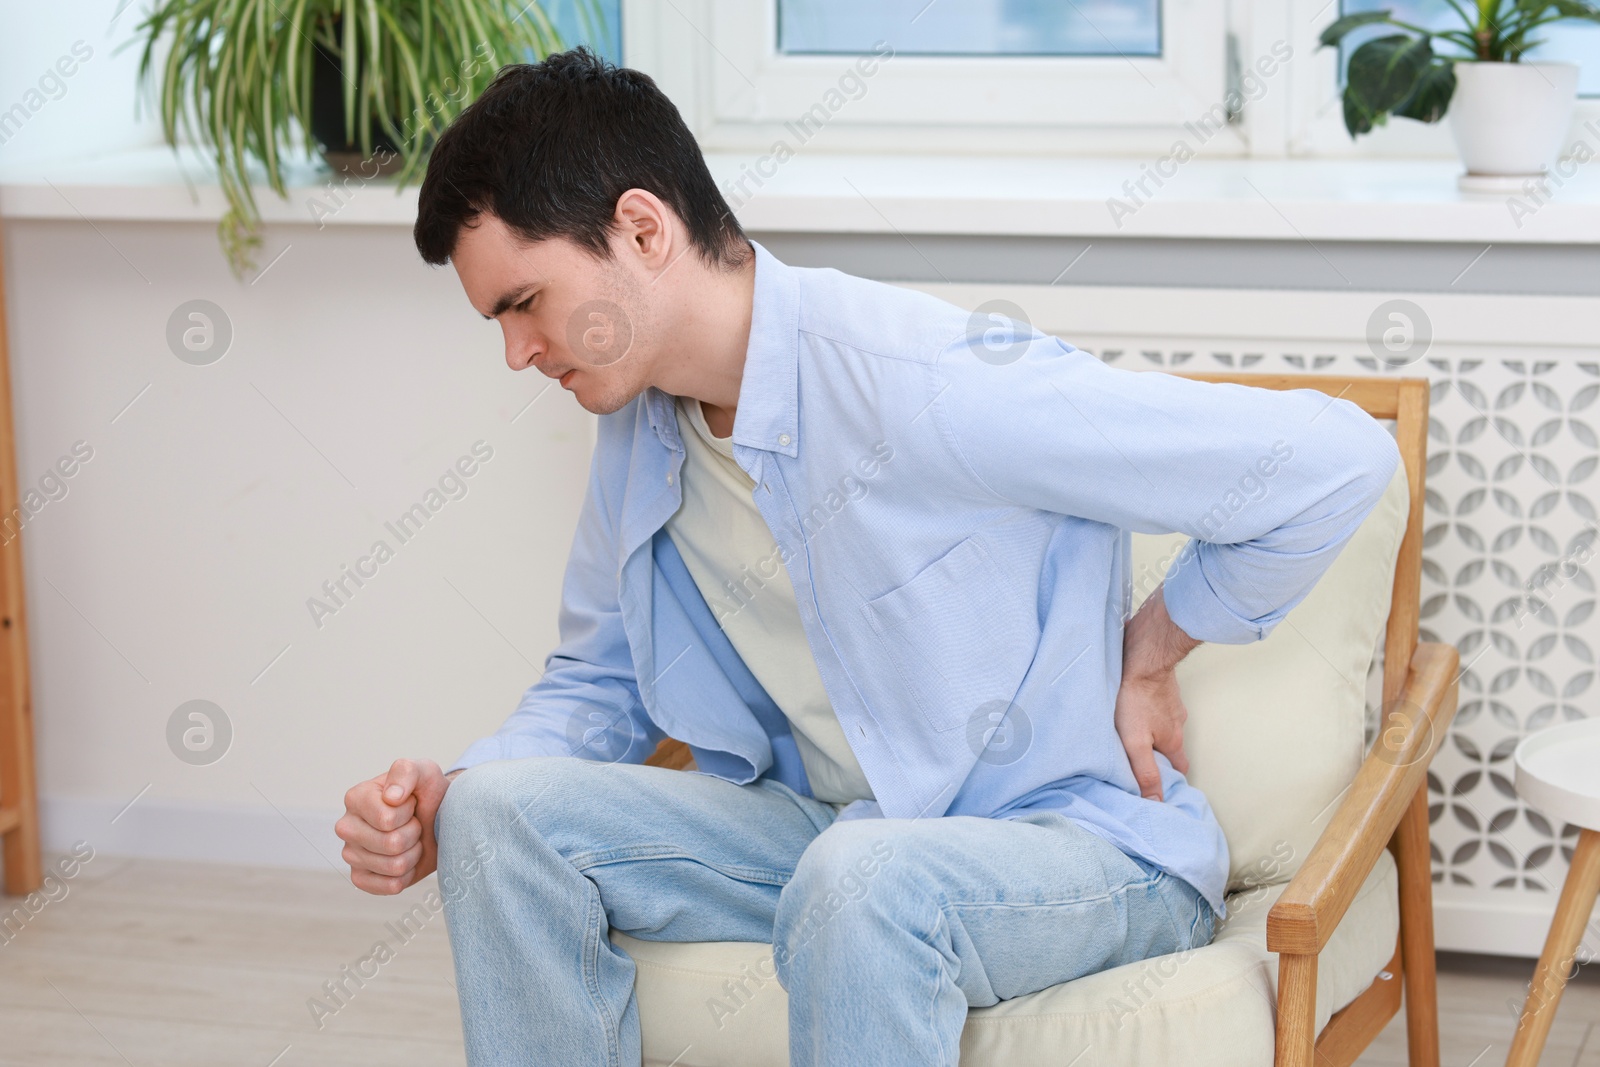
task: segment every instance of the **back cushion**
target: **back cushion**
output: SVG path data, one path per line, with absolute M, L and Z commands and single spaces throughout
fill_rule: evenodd
M 1409 507 L 1409 494 L 1402 462 L 1381 499 L 1314 588 L 1264 640 L 1246 645 L 1203 644 L 1178 665 L 1177 676 L 1189 717 L 1184 736 L 1193 783 L 1205 793 L 1228 840 L 1231 854 L 1229 891 L 1289 881 L 1334 813 L 1335 801 L 1352 780 L 1363 756 L 1369 675 L 1388 617 L 1395 565 Z M 1183 535 L 1132 535 L 1134 604 L 1142 603 L 1188 539 Z

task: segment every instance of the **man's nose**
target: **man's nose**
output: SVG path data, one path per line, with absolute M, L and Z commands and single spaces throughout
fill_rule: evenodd
M 506 353 L 506 362 L 512 371 L 519 371 L 529 366 L 544 351 L 544 347 L 539 343 L 536 336 L 506 330 L 505 335 Z

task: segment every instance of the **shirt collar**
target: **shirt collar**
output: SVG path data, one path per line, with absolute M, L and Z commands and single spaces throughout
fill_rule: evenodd
M 761 244 L 751 241 L 756 259 L 751 328 L 732 438 L 734 444 L 795 457 L 798 451 L 797 369 L 799 281 L 794 270 L 771 255 Z M 653 386 L 648 392 L 646 407 L 653 430 L 671 448 L 681 447 L 673 398 Z
M 751 241 L 756 259 L 750 335 L 732 438 L 735 444 L 796 457 L 798 448 L 797 354 L 798 346 L 799 280 L 795 271 L 772 256 L 761 244 Z

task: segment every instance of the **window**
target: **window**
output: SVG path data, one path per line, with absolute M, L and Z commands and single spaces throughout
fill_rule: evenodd
M 1161 154 L 1184 134 L 1185 123 L 1206 122 L 1219 127 L 1207 149 L 1239 155 L 1246 144 L 1223 104 L 1229 92 L 1226 4 L 1216 0 L 622 0 L 629 63 L 651 73 L 674 100 L 707 151 L 765 152 L 809 115 L 826 127 L 812 145 L 823 150 L 993 153 L 999 155 L 1066 153 Z M 865 57 L 871 73 L 854 66 Z
M 1341 122 L 1342 58 L 1338 50 L 1318 47 L 1320 32 L 1343 13 L 1388 8 L 1426 25 L 1453 17 L 1449 0 L 620 0 L 629 63 L 652 74 L 675 102 L 706 151 L 759 156 L 782 143 L 816 152 L 904 152 L 933 154 L 1160 157 L 1181 141 L 1204 156 L 1456 158 L 1449 122 L 1422 124 L 1400 118 L 1353 142 Z M 1535 57 L 1583 64 L 1575 137 L 1585 122 L 1600 117 L 1600 26 L 1570 21 L 1546 27 Z
M 560 33 L 562 40 L 570 46 L 586 44 L 609 61 L 620 64 L 623 60 L 621 25 L 622 20 L 620 0 L 544 0 L 543 9 Z
M 778 0 L 778 51 L 785 54 L 857 54 L 870 52 L 877 40 L 895 41 L 897 54 L 932 56 L 1161 56 L 1160 0 L 1082 0 L 1066 5 L 1060 0 L 883 0 L 869 5 L 853 0 Z

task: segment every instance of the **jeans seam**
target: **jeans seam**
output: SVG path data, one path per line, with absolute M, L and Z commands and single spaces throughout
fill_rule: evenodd
M 961 991 L 959 984 L 952 974 L 943 953 L 933 939 L 938 936 L 938 925 L 942 924 L 948 929 L 950 925 L 950 918 L 945 909 L 950 903 L 947 899 L 936 905 L 937 920 L 929 938 L 922 939 L 934 952 L 938 969 L 935 979 L 934 995 L 929 999 L 928 1014 L 929 1032 L 934 1033 L 942 1063 L 952 1062 L 942 1034 L 938 1025 L 937 1002 L 941 978 Z M 956 1054 L 959 1059 L 959 1034 Z M 953 930 L 948 935 L 953 943 Z
M 1202 898 L 1197 898 L 1197 912 L 1196 921 L 1197 925 L 1204 917 L 1207 932 L 1205 942 L 1209 944 L 1215 936 L 1215 914 L 1209 903 Z
M 1120 895 L 1125 897 L 1130 891 L 1158 886 L 1162 874 L 1154 878 L 1128 882 L 1117 886 L 1107 892 L 1096 895 L 1083 895 L 1064 899 L 1040 901 L 947 901 L 949 907 L 958 909 L 976 907 L 1014 908 L 1019 909 L 1041 907 L 1058 907 L 1097 903 L 1114 900 Z M 1165 896 L 1161 898 L 1165 906 Z M 1167 907 L 1170 918 L 1171 909 Z
M 599 955 L 603 938 L 601 928 L 604 924 L 604 912 L 597 889 L 591 883 L 590 902 L 590 917 L 585 935 L 587 944 L 584 956 L 584 977 L 586 989 L 606 1029 L 606 1060 L 614 1067 L 621 1067 L 620 1054 L 620 1025 L 611 1012 L 599 991 Z M 599 916 L 594 915 L 598 908 Z
M 793 879 L 793 871 L 783 872 L 768 868 L 750 867 L 716 863 L 694 855 L 677 846 L 655 845 L 636 845 L 621 849 L 582 853 L 567 858 L 568 862 L 581 873 L 594 868 L 635 861 L 674 860 L 685 860 L 740 881 L 783 886 Z
M 1181 885 L 1185 886 L 1193 896 L 1194 916 L 1187 920 L 1187 933 L 1185 934 L 1185 922 L 1174 910 L 1171 902 L 1164 893 L 1161 898 L 1171 920 L 1174 931 L 1183 941 L 1181 950 L 1191 949 L 1202 943 L 1197 934 L 1210 906 L 1199 893 L 1185 882 L 1173 879 Z

